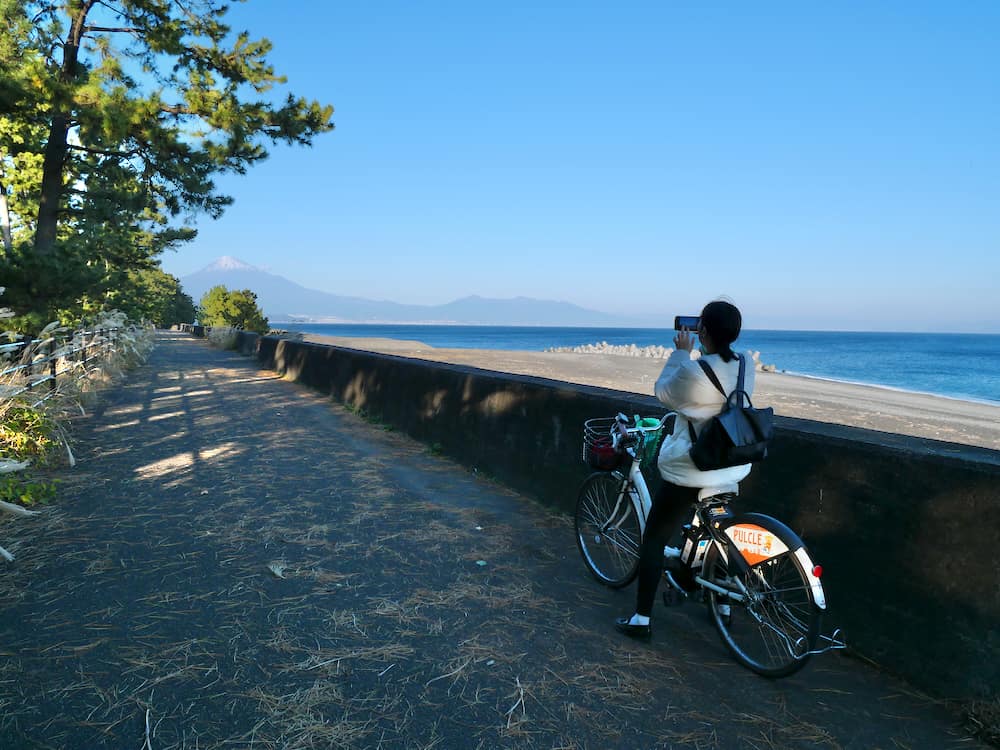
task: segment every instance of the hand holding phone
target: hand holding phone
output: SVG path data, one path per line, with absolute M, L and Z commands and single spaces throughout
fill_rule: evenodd
M 696 338 L 695 334 L 687 330 L 681 330 L 674 338 L 675 349 L 690 352 L 694 349 L 694 345 Z

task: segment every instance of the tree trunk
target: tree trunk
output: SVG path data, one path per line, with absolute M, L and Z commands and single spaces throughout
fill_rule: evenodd
M 0 259 L 5 254 L 9 254 L 12 250 L 12 240 L 10 215 L 6 189 L 3 183 L 4 175 L 2 167 L 0 167 L 0 235 L 2 235 L 2 243 L 4 252 L 0 254 Z
M 42 180 L 34 246 L 35 253 L 39 256 L 48 256 L 53 253 L 57 234 L 59 208 L 64 186 L 64 168 L 68 150 L 67 143 L 71 104 L 70 97 L 60 89 L 54 96 L 52 120 L 44 154 Z M 95 0 L 87 0 L 74 11 L 70 9 L 71 19 L 70 30 L 63 48 L 63 59 L 59 81 L 66 87 L 76 78 L 79 47 L 87 15 Z
M 37 255 L 42 256 L 52 255 L 57 233 L 59 206 L 63 190 L 63 174 L 66 155 L 68 151 L 67 144 L 68 130 L 67 117 L 63 114 L 57 114 L 53 116 L 44 156 L 42 181 L 35 236 L 34 249 Z

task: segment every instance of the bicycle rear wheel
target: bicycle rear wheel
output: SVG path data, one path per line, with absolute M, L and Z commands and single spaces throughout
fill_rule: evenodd
M 578 495 L 575 517 L 576 540 L 589 571 L 602 583 L 617 589 L 628 584 L 636 577 L 639 561 L 639 548 L 642 530 L 635 506 L 626 492 L 626 480 L 608 472 L 597 472 L 586 479 Z
M 780 543 L 773 546 L 779 553 L 756 562 L 743 574 L 734 573 L 735 565 L 728 564 L 714 543 L 706 556 L 703 576 L 707 580 L 744 596 L 744 601 L 739 602 L 706 588 L 710 616 L 727 648 L 742 665 L 763 676 L 775 678 L 791 675 L 802 668 L 815 648 L 820 629 L 821 609 L 816 603 L 810 581 L 796 552 L 803 545 L 797 536 L 768 522 L 766 517 L 754 515 L 752 525 L 774 536 Z M 719 611 L 720 604 L 730 604 L 729 615 Z M 735 518 L 729 528 L 746 523 Z M 740 554 L 732 546 L 728 554 Z

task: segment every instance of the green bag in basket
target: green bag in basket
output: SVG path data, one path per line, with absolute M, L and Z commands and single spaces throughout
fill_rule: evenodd
M 656 464 L 662 431 L 649 432 L 644 435 L 644 442 L 642 447 L 641 460 L 643 464 L 652 466 Z M 660 420 L 655 418 L 641 418 L 636 417 L 636 426 L 644 428 L 654 427 L 658 425 Z

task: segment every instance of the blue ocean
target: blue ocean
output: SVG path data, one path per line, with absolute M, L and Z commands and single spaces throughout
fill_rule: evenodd
M 761 351 L 760 361 L 788 373 L 1000 404 L 1000 334 L 950 334 L 744 330 L 736 349 Z M 661 345 L 672 348 L 673 330 L 636 328 L 536 327 L 346 324 L 281 324 L 284 328 L 320 335 L 350 337 L 377 337 L 420 341 L 433 347 L 536 351 L 604 342 L 615 345 Z

